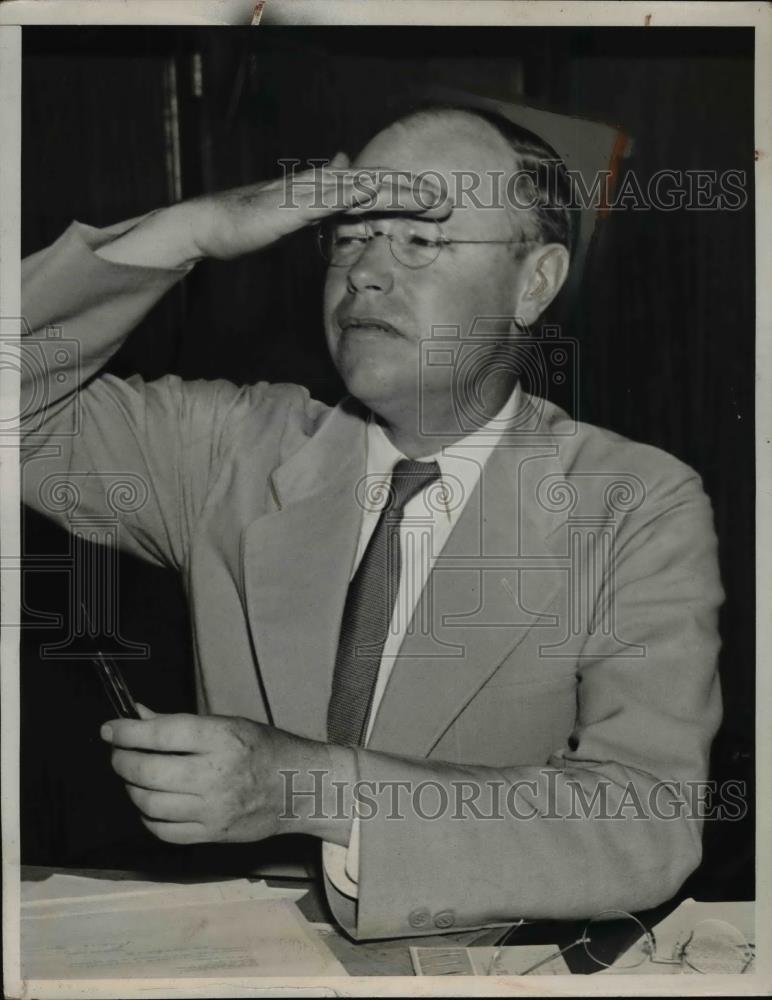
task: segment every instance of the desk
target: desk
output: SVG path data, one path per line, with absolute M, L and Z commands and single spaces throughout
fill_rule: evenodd
M 304 916 L 312 923 L 329 925 L 329 930 L 320 931 L 324 941 L 351 976 L 414 976 L 409 950 L 410 945 L 430 946 L 467 945 L 470 932 L 376 941 L 353 942 L 336 926 L 328 907 L 319 880 L 266 878 L 268 884 L 307 888 L 306 895 L 296 903 Z M 587 920 L 575 921 L 540 921 L 524 925 L 515 932 L 509 943 L 515 945 L 549 944 L 561 948 L 580 938 Z M 114 881 L 129 880 L 164 881 L 158 872 L 125 871 L 109 869 L 74 869 L 22 866 L 21 875 L 23 881 L 38 881 L 56 873 L 77 875 Z M 580 975 L 599 971 L 580 946 L 567 952 L 564 957 L 571 972 Z M 660 906 L 637 915 L 644 925 L 651 928 L 676 908 L 681 901 L 679 896 Z M 619 924 L 610 920 L 603 927 L 604 947 L 618 953 L 633 942 L 619 940 Z M 174 882 L 195 884 L 222 879 L 222 874 L 209 873 L 198 877 L 173 875 Z M 486 937 L 473 943 L 482 945 L 493 943 L 491 939 L 501 936 L 501 928 L 485 932 Z
M 321 931 L 323 940 L 351 976 L 414 976 L 409 950 L 410 944 L 428 946 L 466 943 L 467 934 L 438 935 L 416 938 L 361 942 L 352 941 L 341 932 L 328 908 L 320 881 L 316 879 L 286 879 L 266 877 L 265 881 L 270 885 L 307 888 L 306 895 L 297 902 L 298 907 L 310 923 L 327 925 L 330 929 Z M 151 881 L 193 884 L 223 880 L 223 873 L 194 874 L 163 876 L 157 871 L 149 872 L 108 869 L 21 866 L 21 881 L 40 881 L 54 874 L 66 874 L 118 882 L 129 880 Z

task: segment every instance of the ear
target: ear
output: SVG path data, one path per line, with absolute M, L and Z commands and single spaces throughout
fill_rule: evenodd
M 520 298 L 518 315 L 528 325 L 533 324 L 558 294 L 567 277 L 570 257 L 567 248 L 560 244 L 553 243 L 541 246 L 528 257 L 527 266 L 528 277 Z

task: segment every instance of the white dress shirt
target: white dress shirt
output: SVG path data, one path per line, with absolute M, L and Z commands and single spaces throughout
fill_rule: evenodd
M 471 494 L 477 486 L 482 468 L 499 440 L 506 424 L 515 417 L 519 404 L 519 385 L 513 392 L 497 415 L 477 431 L 434 454 L 417 460 L 439 464 L 441 480 L 415 496 L 405 505 L 400 526 L 400 578 L 392 618 L 381 656 L 364 743 L 366 747 L 395 662 L 417 604 L 435 561 L 445 545 Z M 367 430 L 366 478 L 359 493 L 364 511 L 357 550 L 350 578 L 354 576 L 376 526 L 386 500 L 393 470 L 397 462 L 406 458 L 393 444 L 377 421 L 371 418 Z M 347 848 L 327 841 L 323 845 L 323 862 L 328 878 L 339 891 L 354 899 L 358 894 L 359 842 L 359 820 L 355 815 Z

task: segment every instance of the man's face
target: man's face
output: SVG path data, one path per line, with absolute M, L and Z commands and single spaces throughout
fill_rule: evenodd
M 414 270 L 395 260 L 386 238 L 370 240 L 359 260 L 349 266 L 328 267 L 324 298 L 325 331 L 332 358 L 350 393 L 388 421 L 398 412 L 415 409 L 421 384 L 421 404 L 440 411 L 450 408 L 454 373 L 450 366 L 421 367 L 421 343 L 431 337 L 433 327 L 458 327 L 460 338 L 467 338 L 477 317 L 513 317 L 520 293 L 519 269 L 510 244 L 445 245 L 432 264 Z M 459 124 L 442 116 L 429 120 L 399 122 L 378 134 L 355 160 L 354 167 L 437 172 L 444 176 L 454 209 L 439 225 L 444 236 L 458 239 L 511 241 L 515 236 L 510 213 L 502 203 L 492 208 L 473 205 L 468 197 L 454 200 L 453 171 L 476 171 L 483 179 L 477 194 L 484 205 L 491 202 L 491 170 L 509 175 L 513 168 L 513 153 L 486 123 L 465 118 Z M 493 353 L 496 345 L 511 336 L 511 322 L 486 323 L 491 338 L 481 352 Z M 379 214 L 376 231 L 389 233 L 394 221 Z

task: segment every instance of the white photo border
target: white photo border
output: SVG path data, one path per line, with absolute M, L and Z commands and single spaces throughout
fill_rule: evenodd
M 555 2 L 548 0 L 280 0 L 134 0 L 9 0 L 0 6 L 0 334 L 6 337 L 19 312 L 21 85 L 21 38 L 23 25 L 123 24 L 258 25 L 322 25 L 629 26 L 647 30 L 675 26 L 746 26 L 755 28 L 756 270 L 756 455 L 757 646 L 756 675 L 757 718 L 756 941 L 772 941 L 772 852 L 765 848 L 772 840 L 772 598 L 772 380 L 772 42 L 772 6 L 763 3 L 679 2 Z M 530 994 L 531 981 L 515 977 L 337 978 L 303 986 L 297 976 L 263 982 L 254 979 L 114 980 L 21 981 L 19 957 L 19 628 L 5 625 L 0 630 L 0 688 L 1 702 L 4 996 L 12 997 L 207 997 L 288 995 L 293 996 L 501 996 L 513 991 L 527 995 L 584 996 L 653 995 L 766 995 L 772 991 L 772 962 L 762 948 L 753 974 L 741 976 L 655 977 L 540 977 L 537 990 Z M 5 565 L 17 566 L 20 549 L 18 447 L 11 442 L 0 448 L 0 547 Z M 3 621 L 19 621 L 19 570 L 3 571 L 0 604 Z M 18 413 L 18 369 L 0 368 L 0 416 L 4 421 Z

